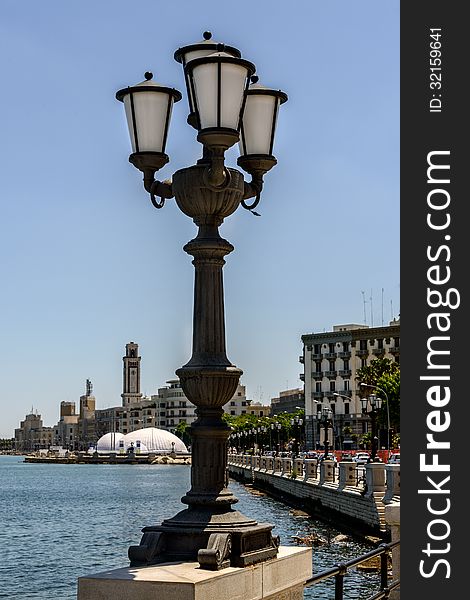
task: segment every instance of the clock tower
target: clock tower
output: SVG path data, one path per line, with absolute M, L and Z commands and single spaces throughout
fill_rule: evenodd
M 140 403 L 142 396 L 140 389 L 140 364 L 141 358 L 138 354 L 138 344 L 130 341 L 126 346 L 126 354 L 123 358 L 123 393 L 121 394 L 123 407 L 127 407 L 133 404 Z

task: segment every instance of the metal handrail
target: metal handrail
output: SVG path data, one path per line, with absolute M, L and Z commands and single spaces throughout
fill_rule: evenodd
M 400 581 L 396 580 L 388 584 L 388 555 L 391 550 L 400 544 L 400 540 L 382 544 L 375 549 L 356 558 L 326 570 L 306 580 L 305 585 L 307 587 L 334 576 L 335 578 L 335 593 L 334 600 L 343 600 L 344 584 L 344 577 L 349 569 L 360 564 L 373 557 L 380 556 L 381 561 L 380 570 L 380 591 L 366 600 L 379 600 L 383 598 L 389 598 L 390 592 L 400 586 Z

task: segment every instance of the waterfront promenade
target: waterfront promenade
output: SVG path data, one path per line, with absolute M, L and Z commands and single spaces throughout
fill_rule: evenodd
M 355 462 L 341 462 L 336 465 L 333 461 L 323 461 L 247 455 L 239 454 L 230 454 L 228 463 L 229 475 L 236 480 L 250 483 L 257 488 L 264 490 L 279 499 L 303 509 L 311 515 L 361 533 L 377 536 L 386 539 L 390 538 L 390 528 L 387 523 L 385 513 L 386 506 L 391 504 L 398 506 L 400 501 L 400 465 L 389 465 L 381 463 L 370 463 L 360 467 Z

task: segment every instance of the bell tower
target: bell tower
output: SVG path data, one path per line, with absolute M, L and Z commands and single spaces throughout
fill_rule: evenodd
M 126 346 L 126 353 L 123 359 L 123 392 L 121 395 L 123 408 L 124 407 L 141 402 L 142 395 L 140 389 L 140 364 L 141 358 L 138 354 L 138 344 L 130 341 Z

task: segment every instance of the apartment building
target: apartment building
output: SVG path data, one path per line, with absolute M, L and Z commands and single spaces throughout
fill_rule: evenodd
M 306 334 L 301 337 L 303 345 L 303 353 L 299 358 L 300 363 L 304 365 L 304 372 L 300 374 L 300 379 L 304 381 L 306 438 L 308 447 L 313 449 L 319 443 L 321 431 L 321 408 L 327 406 L 332 411 L 336 439 L 347 447 L 352 442 L 344 433 L 345 428 L 351 429 L 352 433 L 359 436 L 370 430 L 370 418 L 362 414 L 359 390 L 356 389 L 356 375 L 359 368 L 367 366 L 376 358 L 387 358 L 399 363 L 400 349 L 400 320 L 392 320 L 388 326 L 372 327 L 357 324 L 335 325 L 332 331 Z

